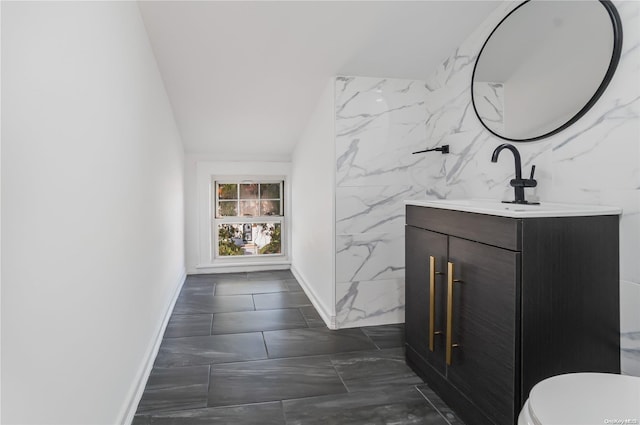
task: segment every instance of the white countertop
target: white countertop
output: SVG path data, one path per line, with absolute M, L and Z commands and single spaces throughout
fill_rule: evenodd
M 596 205 L 566 204 L 542 202 L 538 205 L 516 204 L 503 203 L 499 201 L 488 199 L 462 199 L 458 200 L 406 200 L 405 204 L 410 205 L 460 211 L 515 218 L 540 217 L 558 217 L 581 216 L 614 215 L 621 215 L 622 209 L 618 207 Z

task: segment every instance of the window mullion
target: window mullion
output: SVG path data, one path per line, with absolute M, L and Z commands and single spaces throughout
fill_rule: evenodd
M 262 215 L 261 202 L 261 185 L 262 184 L 258 183 L 258 206 L 258 211 L 259 215 Z

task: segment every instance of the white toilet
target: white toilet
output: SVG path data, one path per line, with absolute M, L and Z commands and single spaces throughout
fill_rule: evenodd
M 600 373 L 573 373 L 548 378 L 540 382 L 533 387 L 520 413 L 518 420 L 518 425 L 603 425 L 609 424 L 628 425 L 640 425 L 640 377 Z

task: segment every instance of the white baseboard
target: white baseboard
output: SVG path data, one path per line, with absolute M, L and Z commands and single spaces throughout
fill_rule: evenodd
M 197 265 L 196 267 L 189 270 L 189 274 L 206 274 L 225 273 L 248 272 L 260 271 L 283 270 L 289 269 L 291 264 L 290 261 L 268 262 L 256 262 L 254 261 L 250 263 L 239 264 L 235 263 L 209 264 Z
M 294 276 L 302 287 L 316 309 L 329 329 L 337 329 L 336 322 L 336 316 L 329 313 L 329 309 L 324 306 L 311 286 L 307 282 L 303 277 L 301 273 L 292 265 L 291 267 L 291 271 Z
M 137 373 L 130 391 L 127 398 L 128 402 L 123 408 L 119 417 L 118 423 L 124 425 L 130 425 L 132 422 L 143 393 L 157 355 L 167 326 L 179 294 L 186 279 L 186 270 L 183 270 L 175 289 L 174 293 L 164 313 L 164 317 L 146 354 L 145 360 Z

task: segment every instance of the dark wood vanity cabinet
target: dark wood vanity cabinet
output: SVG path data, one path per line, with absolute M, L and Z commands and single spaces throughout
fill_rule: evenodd
M 545 378 L 558 374 L 583 371 L 620 373 L 619 334 L 618 215 L 579 217 L 512 218 L 408 205 L 406 233 L 406 354 L 408 363 L 459 415 L 469 425 L 480 424 L 511 425 L 517 421 L 517 416 L 533 385 Z

